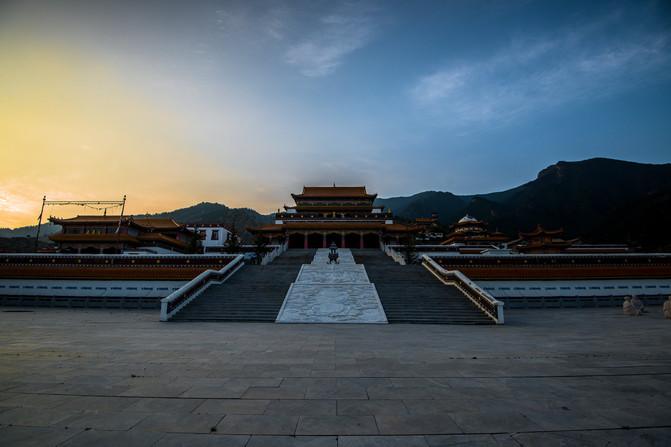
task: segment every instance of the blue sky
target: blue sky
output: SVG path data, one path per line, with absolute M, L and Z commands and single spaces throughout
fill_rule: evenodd
M 540 169 L 557 161 L 603 156 L 652 163 L 671 162 L 671 5 L 662 1 L 583 1 L 299 2 L 236 2 L 25 1 L 4 3 L 0 10 L 0 26 L 16 45 L 58 45 L 85 61 L 77 75 L 90 90 L 86 102 L 106 100 L 105 82 L 121 85 L 124 94 L 154 111 L 138 141 L 166 141 L 161 153 L 186 155 L 176 168 L 164 167 L 167 180 L 157 178 L 162 169 L 152 169 L 154 182 L 180 191 L 171 193 L 176 205 L 211 200 L 270 211 L 289 199 L 288 194 L 306 184 L 366 184 L 381 196 L 406 195 L 428 189 L 467 194 L 505 189 L 532 179 Z M 116 188 L 144 201 L 158 194 L 149 187 L 125 178 Z M 123 144 L 134 149 L 128 159 L 142 153 L 142 145 L 131 139 Z M 97 141 L 85 141 L 80 145 L 95 149 Z M 123 122 L 124 116 L 110 116 L 110 121 Z

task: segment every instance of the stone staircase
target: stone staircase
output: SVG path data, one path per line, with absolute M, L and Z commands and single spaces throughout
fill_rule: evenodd
M 245 265 L 225 282 L 221 284 L 212 284 L 200 296 L 174 316 L 171 321 L 213 321 L 244 322 L 274 322 L 278 314 L 290 285 L 295 279 L 302 265 L 312 262 L 315 250 L 307 250 L 293 249 L 287 251 L 278 257 L 271 263 L 265 266 L 253 265 Z
M 389 323 L 464 324 L 494 324 L 493 320 L 488 317 L 455 287 L 446 285 L 441 282 L 421 265 L 413 265 L 403 266 L 396 263 L 382 251 L 373 249 L 352 250 L 357 263 L 364 264 L 371 282 L 375 285 Z

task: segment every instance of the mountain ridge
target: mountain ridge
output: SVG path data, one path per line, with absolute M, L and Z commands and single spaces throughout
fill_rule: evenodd
M 434 211 L 438 213 L 441 224 L 448 226 L 467 214 L 488 222 L 492 230 L 500 230 L 512 237 L 520 231 L 529 231 L 539 224 L 549 228 L 564 228 L 568 237 L 580 237 L 589 242 L 617 242 L 656 248 L 671 247 L 671 163 L 659 164 L 640 163 L 606 158 L 593 158 L 579 161 L 560 161 L 539 171 L 535 179 L 506 190 L 482 194 L 458 195 L 445 191 L 423 191 L 412 195 L 376 199 L 376 204 L 386 206 L 399 218 L 412 221 L 417 217 L 429 216 Z M 201 202 L 192 206 L 143 216 L 170 217 L 181 223 L 219 223 L 236 227 L 246 241 L 251 239 L 246 227 L 272 222 L 273 214 L 262 214 L 250 208 L 232 208 L 217 202 Z M 13 229 L 0 229 L 0 237 L 29 236 L 35 226 Z M 43 227 L 45 235 L 58 229 Z
M 582 237 L 590 242 L 623 242 L 648 246 L 668 246 L 671 242 L 671 235 L 665 229 L 671 226 L 671 163 L 661 164 L 638 163 L 606 158 L 594 158 L 580 161 L 560 161 L 541 170 L 535 179 L 510 189 L 491 193 L 461 196 L 442 192 L 426 192 L 408 196 L 377 199 L 376 204 L 391 207 L 398 216 L 410 220 L 437 211 L 442 225 L 449 225 L 467 213 L 488 222 L 490 226 L 513 236 L 519 231 L 527 231 L 539 224 L 552 228 L 564 228 L 568 236 Z

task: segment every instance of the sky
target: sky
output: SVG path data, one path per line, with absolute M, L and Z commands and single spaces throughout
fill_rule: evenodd
M 471 194 L 503 190 L 533 179 L 541 169 L 558 161 L 608 157 L 648 163 L 671 163 L 671 3 L 664 1 L 374 1 L 354 2 L 316 1 L 64 1 L 0 0 L 0 228 L 35 224 L 43 195 L 52 200 L 112 200 L 128 195 L 127 213 L 161 212 L 207 201 L 270 212 L 291 201 L 290 194 L 309 184 L 367 185 L 369 191 L 387 197 L 434 190 Z M 71 216 L 86 210 L 66 208 L 47 208 L 46 215 Z

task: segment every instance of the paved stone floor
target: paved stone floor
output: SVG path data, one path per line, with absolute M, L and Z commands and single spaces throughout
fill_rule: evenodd
M 157 312 L 133 311 L 35 309 L 24 314 L 0 307 L 0 446 L 88 445 L 99 446 L 357 446 L 540 445 L 671 445 L 671 321 L 662 320 L 657 307 L 644 317 L 623 317 L 617 309 L 557 310 L 524 310 L 508 312 L 506 326 L 341 325 L 296 325 L 225 323 L 159 323 Z

